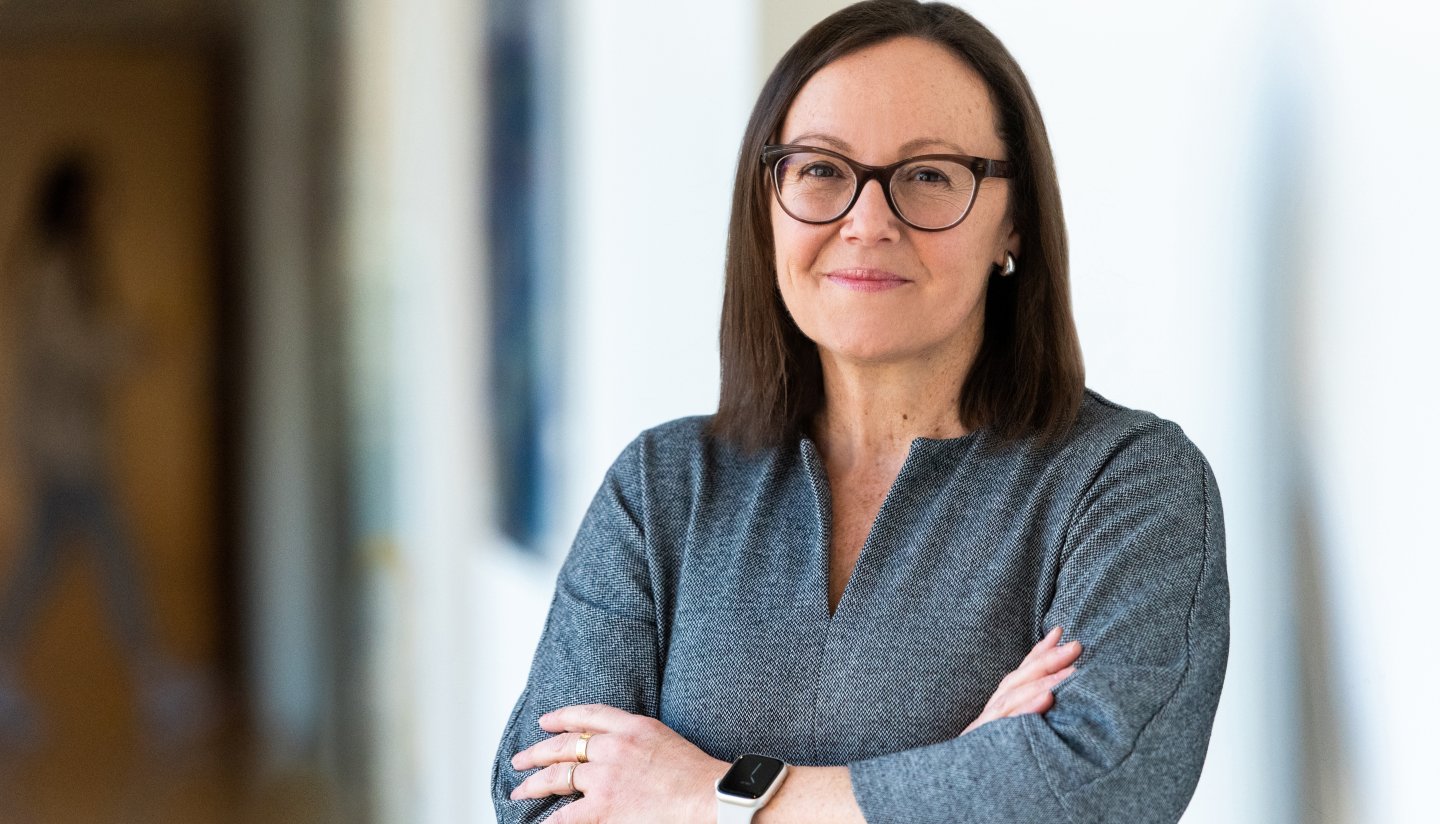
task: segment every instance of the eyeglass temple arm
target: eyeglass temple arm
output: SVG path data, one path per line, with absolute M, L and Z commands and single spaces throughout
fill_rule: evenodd
M 985 160 L 980 169 L 984 177 L 1007 178 L 1011 178 L 1015 175 L 1012 163 L 1008 161 L 994 160 Z

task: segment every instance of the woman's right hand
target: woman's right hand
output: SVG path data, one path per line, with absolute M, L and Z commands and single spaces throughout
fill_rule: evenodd
M 1078 640 L 1057 646 L 1063 628 L 1057 626 L 1043 639 L 1035 645 L 1018 667 L 1003 678 L 981 713 L 961 734 L 967 733 L 992 720 L 1031 713 L 1044 713 L 1052 706 L 1054 700 L 1052 690 L 1075 670 L 1073 663 L 1079 656 L 1082 650 Z

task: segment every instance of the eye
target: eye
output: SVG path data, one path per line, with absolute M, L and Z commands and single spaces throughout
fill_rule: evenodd
M 828 161 L 813 161 L 803 165 L 799 171 L 799 175 L 803 177 L 824 178 L 831 178 L 840 176 L 841 172 L 834 164 Z
M 906 176 L 907 180 L 919 183 L 946 185 L 951 182 L 951 178 L 941 170 L 928 166 L 921 166 L 910 169 Z

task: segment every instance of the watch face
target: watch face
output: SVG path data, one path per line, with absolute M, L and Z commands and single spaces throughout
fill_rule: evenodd
M 779 775 L 785 763 L 780 760 L 762 755 L 746 754 L 736 761 L 721 780 L 717 788 L 721 793 L 751 799 L 761 798 Z

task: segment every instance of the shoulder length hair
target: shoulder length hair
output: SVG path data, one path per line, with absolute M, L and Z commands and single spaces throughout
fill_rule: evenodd
M 797 93 L 817 71 L 841 57 L 896 37 L 913 36 L 945 46 L 978 73 L 989 89 L 998 121 L 995 125 L 1017 175 L 1011 182 L 1010 212 L 1022 243 L 1014 275 L 1002 278 L 992 272 L 985 297 L 983 338 L 957 401 L 961 421 L 970 429 L 985 428 L 1006 440 L 1033 434 L 1049 440 L 1065 433 L 1073 423 L 1084 394 L 1084 371 L 1069 298 L 1067 243 L 1057 179 L 1048 138 L 1035 98 L 1021 69 L 998 39 L 970 15 L 947 4 L 898 0 L 867 0 L 842 9 L 814 26 L 787 51 L 765 83 L 748 122 L 739 153 L 728 234 L 720 341 L 721 393 L 710 431 L 749 450 L 781 445 L 799 438 L 824 401 L 819 351 L 790 318 L 777 288 L 768 181 L 760 157 L 763 144 L 778 141 L 781 125 Z

